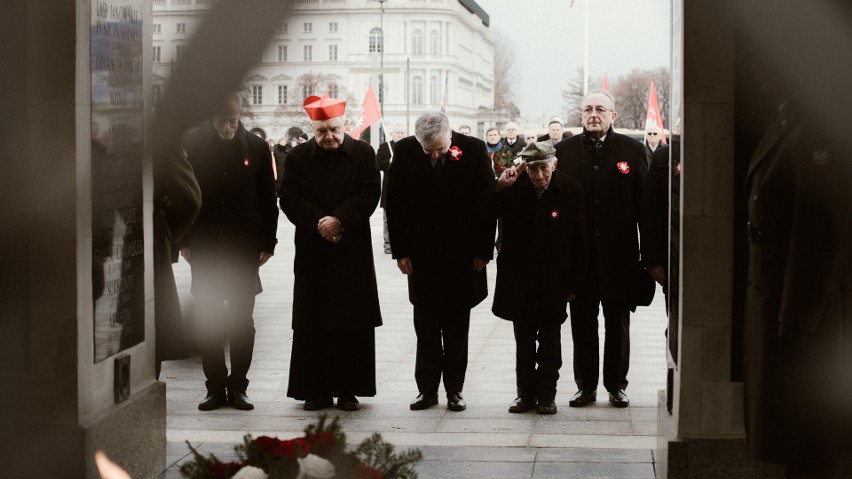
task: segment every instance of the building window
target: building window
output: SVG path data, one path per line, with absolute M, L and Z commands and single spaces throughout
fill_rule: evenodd
M 312 85 L 303 85 L 302 88 L 302 98 L 306 98 L 313 95 L 314 91 L 314 86 Z
M 338 85 L 334 84 L 330 84 L 327 89 L 329 97 L 333 98 L 337 98 L 339 90 Z
M 153 24 L 153 33 L 156 34 L 160 34 L 161 32 L 161 24 Z
M 312 60 L 312 45 L 303 45 L 303 61 L 307 62 L 311 62 Z
M 329 45 L 328 54 L 328 60 L 332 62 L 337 62 L 338 60 L 338 45 Z
M 253 105 L 257 105 L 262 104 L 263 97 L 262 90 L 262 86 L 258 85 L 252 85 L 251 88 L 251 101 Z
M 379 28 L 374 28 L 370 30 L 369 43 L 369 53 L 381 53 L 383 49 L 383 45 L 382 30 Z
M 312 23 L 310 22 L 306 22 L 304 23 L 303 24 L 303 32 L 306 33 L 312 33 Z
M 185 23 L 178 23 L 176 28 L 176 32 L 180 34 L 182 34 L 186 33 L 185 29 L 186 25 Z
M 179 45 L 177 46 L 176 47 L 176 60 L 178 60 L 179 61 L 182 57 L 185 51 L 185 46 L 183 45 Z
M 279 85 L 278 88 L 278 103 L 281 104 L 286 104 L 288 101 L 288 89 L 287 85 Z
M 161 47 L 159 46 L 153 46 L 153 62 L 161 62 Z
M 423 48 L 423 32 L 420 30 L 414 30 L 412 34 L 412 54 L 417 55 L 421 55 L 424 53 Z
M 430 78 L 430 105 L 437 105 L 439 102 L 439 85 L 437 77 L 434 76 Z
M 423 105 L 423 81 L 421 77 L 415 76 L 412 80 L 411 100 L 412 104 L 417 105 Z
M 432 30 L 429 35 L 430 49 L 430 54 L 440 54 L 440 44 L 438 32 L 437 30 Z
M 288 24 L 286 23 L 282 23 L 279 27 L 279 33 L 283 34 L 287 34 L 288 32 Z
M 338 31 L 338 23 L 336 22 L 330 22 L 329 25 L 329 33 L 337 33 Z
M 288 47 L 285 45 L 278 45 L 278 62 L 287 62 L 288 60 Z

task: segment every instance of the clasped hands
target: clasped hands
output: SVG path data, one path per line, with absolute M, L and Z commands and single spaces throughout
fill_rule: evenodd
M 333 216 L 325 216 L 318 221 L 317 230 L 322 238 L 336 245 L 342 238 L 342 226 L 339 220 Z

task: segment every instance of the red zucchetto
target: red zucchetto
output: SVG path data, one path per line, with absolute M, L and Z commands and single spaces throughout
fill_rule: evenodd
M 329 98 L 326 92 L 322 97 L 314 96 L 310 96 L 305 99 L 303 104 L 304 108 L 310 119 L 316 121 L 327 120 L 342 116 L 345 110 L 346 101 L 337 99 Z

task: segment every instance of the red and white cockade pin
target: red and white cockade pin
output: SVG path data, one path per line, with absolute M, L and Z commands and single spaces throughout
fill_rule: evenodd
M 682 163 L 678 162 L 675 169 L 676 175 L 680 175 L 681 173 L 681 164 Z
M 554 210 L 550 212 L 550 216 L 551 218 L 556 219 L 559 217 L 559 212 L 556 210 Z
M 622 161 L 617 163 L 617 167 L 619 171 L 623 174 L 627 174 L 630 172 L 630 168 L 627 162 Z
M 250 164 L 249 158 L 245 158 L 243 161 L 243 165 L 246 167 L 248 167 Z
M 450 159 L 453 161 L 457 161 L 461 158 L 462 154 L 462 151 L 456 146 L 452 146 L 449 150 Z

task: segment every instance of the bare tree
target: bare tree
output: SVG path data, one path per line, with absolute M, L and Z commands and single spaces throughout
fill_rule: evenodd
M 644 129 L 650 91 L 650 82 L 654 81 L 664 125 L 668 125 L 670 72 L 667 68 L 661 67 L 654 70 L 643 70 L 635 69 L 625 76 L 620 77 L 611 91 L 616 99 L 616 107 L 619 116 L 617 122 L 618 126 L 625 128 Z
M 580 104 L 584 95 L 583 68 L 579 66 L 576 71 L 576 75 L 568 81 L 568 88 L 562 91 L 564 117 L 568 127 L 572 127 L 581 126 L 581 119 L 579 114 Z M 589 91 L 602 89 L 602 83 L 596 80 L 591 80 L 589 86 Z
M 494 107 L 495 111 L 506 110 L 513 118 L 517 116 L 519 112 L 513 101 L 514 94 L 513 87 L 517 80 L 517 70 L 515 66 L 515 55 L 513 46 L 506 35 L 499 31 L 495 31 L 496 43 L 494 57 Z

